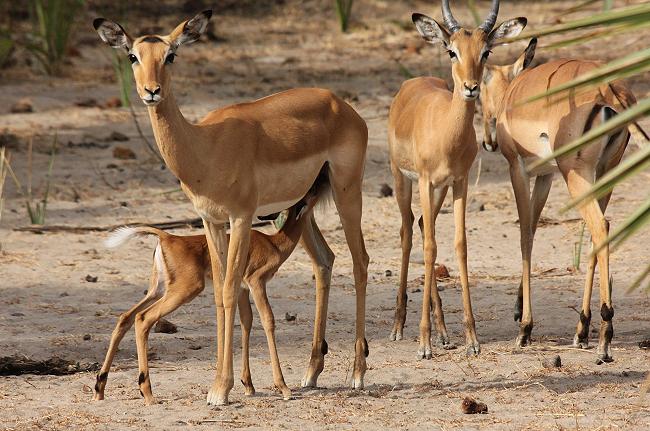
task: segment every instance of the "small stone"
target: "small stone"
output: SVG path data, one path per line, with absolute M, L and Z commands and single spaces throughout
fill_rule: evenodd
M 461 407 L 463 414 L 488 414 L 488 408 L 486 404 L 475 400 L 469 397 L 465 397 L 462 402 Z
M 30 113 L 34 112 L 33 106 L 31 101 L 28 99 L 22 99 L 17 102 L 10 108 L 10 112 L 13 113 Z
M 443 264 L 435 264 L 434 269 L 436 279 L 440 279 L 442 280 L 450 278 L 450 274 L 448 268 Z
M 10 314 L 12 315 L 10 316 L 17 317 L 21 317 L 25 316 L 25 314 L 21 312 L 15 312 Z
M 387 184 L 385 183 L 381 185 L 380 190 L 380 197 L 388 197 L 393 196 L 393 189 Z
M 83 340 L 86 341 L 87 341 L 91 340 L 91 336 L 90 334 L 86 334 L 83 336 Z
M 646 339 L 641 341 L 638 343 L 639 348 L 644 349 L 650 349 L 650 339 Z
M 86 275 L 85 279 L 87 282 L 96 283 L 98 281 L 98 277 L 96 276 Z
M 97 107 L 98 103 L 96 99 L 92 98 L 84 98 L 80 100 L 78 100 L 75 104 L 76 106 L 81 107 Z
M 296 319 L 296 315 L 295 313 L 291 313 L 287 312 L 285 315 L 285 320 L 289 322 L 297 320 Z
M 63 292 L 58 296 L 63 297 L 67 297 L 70 295 L 66 292 Z
M 161 318 L 156 324 L 154 328 L 154 332 L 159 333 L 165 333 L 170 334 L 177 333 L 178 331 L 177 326 L 174 324 L 163 318 Z
M 131 139 L 126 135 L 117 131 L 113 131 L 107 138 L 106 140 L 109 141 L 116 141 L 121 142 L 128 141 Z
M 556 368 L 560 368 L 562 365 L 561 361 L 561 357 L 558 355 L 553 356 L 555 357 L 549 358 L 545 358 L 542 362 L 542 366 L 545 368 L 550 368 L 548 369 Z
M 123 160 L 136 159 L 136 155 L 135 154 L 131 149 L 124 147 L 120 146 L 116 146 L 113 150 L 113 157 L 117 159 Z
M 108 99 L 105 104 L 105 108 L 118 108 L 122 106 L 122 104 L 121 99 L 117 97 L 113 97 Z
M 469 204 L 467 208 L 468 213 L 469 212 L 481 212 L 485 210 L 485 206 L 482 202 L 474 200 L 472 200 Z
M 118 165 L 114 163 L 110 163 L 106 165 L 106 169 L 118 169 Z
M 202 346 L 198 345 L 190 345 L 188 348 L 191 350 L 201 350 L 202 348 Z
M 388 269 L 385 272 L 385 276 L 387 277 L 391 277 L 392 275 L 392 271 Z

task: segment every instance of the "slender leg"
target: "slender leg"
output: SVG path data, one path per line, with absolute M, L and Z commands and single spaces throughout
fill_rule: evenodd
M 439 311 L 435 316 L 435 321 L 439 336 L 447 339 L 447 333 L 444 321 L 441 302 L 436 283 L 434 266 L 437 253 L 437 248 L 435 238 L 435 222 L 436 218 L 434 196 L 432 184 L 426 178 L 420 178 L 419 185 L 421 204 L 423 215 L 424 243 L 425 277 L 421 320 L 420 327 L 420 346 L 417 354 L 418 358 L 422 358 L 431 359 L 432 355 L 431 342 L 431 318 L 430 313 L 432 300 L 435 305 L 435 309 Z
M 609 249 L 606 245 L 597 254 L 597 263 L 599 268 L 601 316 L 602 318 L 600 331 L 599 344 L 597 351 L 599 362 L 612 362 L 612 357 L 610 347 L 611 340 L 613 336 L 613 327 L 612 320 L 614 313 L 611 297 L 612 288 L 609 270 Z M 597 245 L 603 244 L 607 237 L 607 225 L 602 211 L 597 201 L 593 199 L 585 202 L 578 208 L 590 231 L 593 243 Z M 586 192 L 591 186 L 588 173 L 570 170 L 564 175 L 571 195 L 574 199 Z
M 549 174 L 536 177 L 531 200 L 531 209 L 532 213 L 531 218 L 531 248 L 534 242 L 534 238 L 539 220 L 543 209 L 547 200 L 550 189 L 552 184 L 553 174 Z M 523 302 L 523 277 L 520 283 L 517 300 L 515 305 L 514 318 L 515 321 L 521 321 Z
M 97 375 L 94 396 L 94 400 L 103 400 L 105 388 L 111 365 L 118 348 L 119 344 L 128 330 L 133 326 L 136 314 L 149 306 L 158 299 L 157 297 L 147 296 L 131 308 L 120 316 L 112 334 L 108 350 L 105 359 L 101 368 Z
M 431 293 L 431 303 L 434 307 L 434 314 L 436 326 L 437 338 L 437 345 L 447 350 L 456 348 L 451 342 L 450 342 L 444 321 L 444 313 L 442 309 L 442 305 L 437 286 L 437 280 L 435 280 L 436 285 L 434 290 Z M 435 221 L 444 202 L 448 189 L 447 185 L 433 190 L 433 211 L 435 219 L 433 224 L 434 234 L 435 232 Z M 423 233 L 424 231 L 424 226 L 422 222 L 420 228 Z M 434 280 L 435 278 L 435 263 L 434 265 Z M 421 216 L 420 221 L 424 220 Z M 424 242 L 424 234 L 423 236 L 423 244 Z
M 590 307 L 593 288 L 593 283 L 597 258 L 596 254 L 590 254 L 587 272 L 585 281 L 585 285 L 581 312 L 573 342 L 573 347 L 588 348 L 589 339 L 589 331 L 591 320 L 591 311 Z M 603 214 L 604 214 L 612 194 L 609 193 L 599 200 L 599 205 Z M 607 230 L 609 233 L 609 223 L 605 220 Z M 594 244 L 592 240 L 592 246 L 591 251 L 593 251 Z
M 255 389 L 252 382 L 252 378 L 250 370 L 249 358 L 250 336 L 252 326 L 253 318 L 251 306 L 249 298 L 249 291 L 246 289 L 242 289 L 239 296 L 238 305 L 240 319 L 242 330 L 242 368 L 241 381 L 245 388 L 245 395 L 250 396 L 255 395 Z
M 192 286 L 183 286 L 183 288 L 175 289 L 169 288 L 163 297 L 148 308 L 136 315 L 135 320 L 135 328 L 139 370 L 139 376 L 138 381 L 141 393 L 144 398 L 147 405 L 155 404 L 155 400 L 152 393 L 149 372 L 147 355 L 148 349 L 148 338 L 151 327 L 160 319 L 178 308 L 182 305 L 190 301 L 200 293 L 203 288 L 203 282 Z
M 403 339 L 403 330 L 406 318 L 407 296 L 406 288 L 407 288 L 410 254 L 412 247 L 413 224 L 414 216 L 411 208 L 412 194 L 412 182 L 403 175 L 398 169 L 391 166 L 395 185 L 395 195 L 399 208 L 401 216 L 402 224 L 400 231 L 402 254 L 399 287 L 397 297 L 393 328 L 390 335 L 390 340 L 394 341 Z
M 468 185 L 467 178 L 454 182 L 453 186 L 455 229 L 455 249 L 459 266 L 462 291 L 462 295 L 464 311 L 464 322 L 467 350 L 467 355 L 478 355 L 480 352 L 480 346 L 476 336 L 475 322 L 472 309 L 468 278 L 467 259 L 467 244 L 465 224 L 467 189 Z
M 208 247 L 210 255 L 213 278 L 214 294 L 216 309 L 217 331 L 217 356 L 215 380 L 208 394 L 207 401 L 210 405 L 210 400 L 215 397 L 222 373 L 223 365 L 224 339 L 225 317 L 223 299 L 223 287 L 226 269 L 226 260 L 228 248 L 228 242 L 225 229 L 225 225 L 219 225 L 203 220 Z
M 208 405 L 227 405 L 230 391 L 234 385 L 233 354 L 234 320 L 244 270 L 246 265 L 250 240 L 250 234 L 252 219 L 252 215 L 244 215 L 239 217 L 231 217 L 230 223 L 231 229 L 230 241 L 228 246 L 227 265 L 225 278 L 222 291 L 223 295 L 224 321 L 224 334 L 222 372 L 218 382 L 216 392 L 210 391 L 208 395 Z
M 286 384 L 283 375 L 278 355 L 275 334 L 275 322 L 274 317 L 266 292 L 266 285 L 260 280 L 256 278 L 249 281 L 250 290 L 252 294 L 262 322 L 266 335 L 273 372 L 273 378 L 275 387 L 281 392 L 285 400 L 291 399 L 291 391 Z
M 520 225 L 520 240 L 522 259 L 522 288 L 523 310 L 519 333 L 515 344 L 520 347 L 526 346 L 530 341 L 530 337 L 533 326 L 530 284 L 531 256 L 532 246 L 531 213 L 530 192 L 529 179 L 521 163 L 514 163 L 510 164 L 510 174 L 516 201 Z
M 352 256 L 356 298 L 355 353 L 355 359 L 351 385 L 355 389 L 362 389 L 364 385 L 364 378 L 367 367 L 366 358 L 369 353 L 368 345 L 365 335 L 365 310 L 367 279 L 367 271 L 369 260 L 366 250 L 361 228 L 362 205 L 361 178 L 352 178 L 337 174 L 332 163 L 330 176 L 334 199 L 346 238 L 347 244 Z
M 312 213 L 309 220 L 305 225 L 300 242 L 311 258 L 316 281 L 316 306 L 311 356 L 309 366 L 301 383 L 301 387 L 317 387 L 317 380 L 324 367 L 324 357 L 327 353 L 328 347 L 325 338 L 327 315 L 332 269 L 335 256 L 329 247 L 316 224 Z

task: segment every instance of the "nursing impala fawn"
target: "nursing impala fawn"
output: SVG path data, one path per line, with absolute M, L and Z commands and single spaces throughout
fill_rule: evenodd
M 532 246 L 538 222 L 550 191 L 554 173 L 560 171 L 572 198 L 577 198 L 587 191 L 596 180 L 618 165 L 626 148 L 631 133 L 641 139 L 648 139 L 636 124 L 607 136 L 577 152 L 554 159 L 531 172 L 526 169 L 530 164 L 551 154 L 623 110 L 637 102 L 626 83 L 616 82 L 585 91 L 580 91 L 560 99 L 555 96 L 528 103 L 521 102 L 589 73 L 601 65 L 597 62 L 572 59 L 558 59 L 529 69 L 537 42 L 534 38 L 514 64 L 502 66 L 488 66 L 482 84 L 483 110 L 486 137 L 483 145 L 486 150 L 495 151 L 498 147 L 508 162 L 520 221 L 522 265 L 522 278 L 515 307 L 514 317 L 521 322 L 516 344 L 521 347 L 529 344 L 533 325 L 530 279 Z M 603 247 L 597 254 L 590 257 L 584 290 L 582 308 L 573 343 L 575 347 L 587 348 L 591 315 L 590 304 L 596 264 L 599 268 L 601 325 L 597 354 L 599 363 L 613 361 L 610 346 L 613 334 L 612 280 L 609 269 L 609 247 Z M 593 246 L 601 245 L 608 234 L 608 223 L 603 216 L 611 196 L 611 191 L 597 201 L 591 198 L 579 206 L 579 211 L 591 234 Z M 494 121 L 496 126 L 496 142 L 491 137 L 491 125 Z M 530 194 L 530 177 L 535 177 L 534 189 Z
M 453 189 L 455 228 L 455 249 L 459 265 L 464 309 L 464 326 L 468 354 L 478 354 L 481 348 L 477 339 L 468 283 L 465 220 L 468 174 L 478 150 L 473 123 L 475 103 L 480 91 L 479 85 L 484 65 L 495 42 L 499 39 L 518 35 L 526 24 L 526 18 L 516 18 L 504 22 L 494 29 L 500 1 L 494 0 L 488 18 L 476 29 L 468 30 L 461 27 L 450 12 L 448 0 L 442 0 L 443 24 L 417 12 L 412 18 L 417 29 L 427 43 L 442 45 L 449 55 L 454 86 L 453 91 L 449 90 L 444 80 L 433 77 L 422 77 L 409 80 L 403 83 L 390 108 L 388 134 L 391 168 L 395 183 L 395 192 L 402 219 L 401 236 L 402 255 L 400 281 L 393 329 L 390 338 L 395 341 L 402 338 L 406 315 L 407 296 L 406 291 L 414 218 L 411 208 L 412 182 L 418 182 L 423 219 L 425 275 L 418 357 L 430 359 L 432 355 L 431 342 L 431 303 L 433 302 L 438 341 L 444 347 L 450 346 L 441 303 L 436 284 L 434 266 L 437 254 L 435 235 L 435 221 L 449 187 Z
M 255 217 L 278 212 L 293 205 L 305 195 L 324 166 L 352 258 L 356 296 L 355 357 L 351 381 L 352 388 L 362 388 L 368 351 L 365 335 L 365 304 L 368 258 L 361 229 L 362 201 L 362 184 L 368 136 L 367 125 L 351 106 L 327 90 L 307 88 L 288 90 L 252 102 L 233 105 L 212 111 L 196 124 L 188 122 L 179 109 L 172 91 L 171 79 L 177 52 L 182 46 L 198 40 L 207 27 L 212 11 L 205 11 L 179 25 L 167 35 L 149 35 L 133 38 L 118 24 L 99 17 L 93 23 L 102 40 L 114 48 L 124 51 L 132 63 L 137 92 L 147 107 L 157 146 L 168 168 L 180 180 L 182 188 L 203 220 L 211 258 L 217 313 L 217 351 L 216 376 L 207 396 L 208 405 L 225 405 L 234 383 L 233 366 L 234 319 L 249 247 L 252 223 Z M 315 223 L 309 223 L 303 236 L 303 243 L 314 264 L 317 288 L 317 310 L 311 361 L 301 385 L 315 386 L 323 365 L 324 338 L 329 290 L 324 279 L 330 273 L 333 255 Z M 230 223 L 231 235 L 228 243 L 225 228 L 226 222 Z

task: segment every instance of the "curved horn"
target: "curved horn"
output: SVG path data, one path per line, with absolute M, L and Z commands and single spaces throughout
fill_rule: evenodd
M 449 0 L 442 0 L 442 11 L 444 23 L 448 30 L 453 34 L 460 29 L 460 25 L 453 16 L 450 10 L 449 4 Z
M 478 27 L 488 33 L 492 30 L 496 22 L 499 9 L 499 5 L 500 1 L 498 0 L 493 0 L 492 3 L 491 9 L 484 23 Z

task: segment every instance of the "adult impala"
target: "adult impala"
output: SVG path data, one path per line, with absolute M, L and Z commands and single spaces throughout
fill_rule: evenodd
M 435 280 L 434 267 L 437 251 L 435 236 L 435 221 L 450 185 L 453 190 L 455 225 L 455 249 L 459 264 L 464 310 L 464 324 L 468 354 L 479 354 L 480 346 L 477 340 L 468 284 L 465 219 L 468 173 L 478 151 L 473 121 L 483 67 L 492 46 L 499 39 L 518 35 L 527 23 L 525 17 L 505 21 L 494 30 L 500 1 L 494 0 L 488 18 L 475 30 L 466 30 L 460 26 L 451 13 L 448 0 L 442 0 L 443 25 L 424 15 L 416 13 L 412 18 L 418 31 L 427 42 L 441 45 L 450 55 L 454 88 L 451 92 L 442 78 L 422 77 L 409 80 L 404 83 L 392 103 L 389 116 L 388 136 L 392 174 L 395 182 L 396 197 L 402 218 L 401 236 L 402 254 L 401 270 L 394 325 L 391 335 L 392 340 L 402 339 L 406 313 L 406 290 L 414 217 L 411 209 L 412 181 L 418 181 L 423 215 L 425 276 L 418 357 L 431 359 L 431 300 L 435 307 L 435 323 L 439 341 L 444 347 L 449 345 L 442 307 Z
M 636 102 L 632 93 L 624 83 L 617 82 L 591 90 L 578 92 L 561 99 L 549 98 L 529 103 L 523 101 L 588 73 L 600 66 L 597 62 L 568 59 L 556 60 L 528 69 L 534 55 L 537 40 L 533 39 L 525 51 L 513 65 L 489 66 L 484 79 L 484 115 L 487 119 L 496 118 L 496 143 L 487 135 L 484 145 L 486 150 L 493 151 L 499 147 L 508 162 L 520 221 L 522 264 L 522 279 L 515 308 L 515 319 L 521 322 L 516 344 L 522 347 L 529 343 L 533 325 L 530 283 L 531 259 L 533 240 L 541 212 L 545 205 L 551 186 L 554 172 L 559 171 L 565 180 L 570 195 L 575 199 L 588 190 L 595 180 L 619 164 L 634 126 L 610 135 L 579 152 L 558 158 L 528 174 L 526 167 L 530 163 L 546 157 Z M 610 345 L 613 334 L 612 320 L 614 313 L 611 296 L 612 284 L 609 269 L 609 249 L 605 247 L 590 259 L 584 291 L 582 308 L 574 340 L 575 347 L 587 347 L 591 315 L 590 304 L 596 262 L 599 266 L 601 323 L 599 345 L 597 351 L 599 363 L 612 361 Z M 591 234 L 593 245 L 601 244 L 606 239 L 608 227 L 604 214 L 611 196 L 611 192 L 598 200 L 589 200 L 578 208 Z M 531 176 L 536 179 L 531 196 L 529 180 Z
M 114 48 L 125 50 L 132 63 L 138 93 L 147 107 L 158 147 L 168 167 L 181 182 L 181 186 L 204 221 L 213 270 L 218 333 L 217 374 L 207 397 L 208 404 L 218 405 L 227 404 L 229 392 L 233 386 L 233 336 L 234 318 L 248 249 L 252 220 L 258 215 L 267 215 L 290 207 L 307 193 L 321 170 L 325 168 L 352 257 L 356 294 L 356 313 L 355 361 L 352 382 L 353 388 L 362 388 L 368 351 L 365 336 L 365 301 L 368 259 L 361 230 L 362 196 L 361 189 L 367 143 L 367 127 L 362 118 L 347 104 L 328 91 L 320 89 L 296 89 L 283 92 L 252 102 L 233 105 L 212 111 L 197 124 L 189 123 L 180 112 L 172 92 L 171 79 L 176 52 L 183 45 L 196 41 L 205 30 L 212 12 L 206 11 L 180 24 L 168 35 L 146 35 L 135 39 L 129 36 L 119 24 L 100 18 L 94 21 L 94 26 L 103 40 Z M 314 386 L 323 366 L 325 321 L 327 314 L 328 283 L 333 255 L 315 224 L 307 223 L 301 240 L 314 263 L 317 283 L 317 311 L 311 361 L 302 386 Z M 230 242 L 226 240 L 225 224 L 229 220 L 231 228 Z

